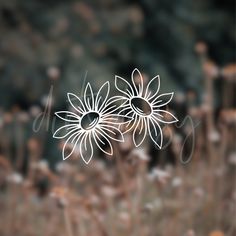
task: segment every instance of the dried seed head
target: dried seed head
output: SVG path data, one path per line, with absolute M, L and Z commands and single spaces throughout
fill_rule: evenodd
M 22 175 L 16 172 L 13 173 L 8 176 L 7 177 L 7 181 L 14 184 L 18 184 L 17 185 L 22 183 L 23 181 L 24 180 Z
M 234 78 L 235 80 L 236 78 L 236 64 L 230 64 L 222 68 L 221 72 L 222 76 L 226 78 L 226 79 L 230 79 L 230 80 Z
M 50 197 L 54 198 L 57 201 L 58 207 L 63 208 L 68 205 L 67 194 L 68 194 L 68 190 L 66 188 L 59 186 L 60 187 L 55 187 L 51 190 L 50 195 Z
M 222 121 L 228 124 L 236 123 L 236 109 L 223 109 L 220 114 L 220 117 L 221 121 Z
M 211 131 L 208 135 L 208 139 L 212 142 L 219 142 L 220 140 L 220 133 L 216 130 Z
M 196 235 L 194 231 L 194 230 L 191 229 L 187 231 L 185 235 L 186 236 L 195 236 Z
M 47 74 L 50 79 L 54 80 L 58 80 L 60 76 L 60 71 L 58 67 L 52 66 L 53 67 L 49 67 L 47 71 Z
M 219 69 L 213 61 L 207 60 L 209 61 L 204 62 L 203 66 L 203 70 L 205 74 L 207 77 L 208 78 L 212 78 L 212 79 L 216 78 L 219 74 Z
M 206 43 L 205 43 L 201 41 L 197 43 L 196 42 L 195 49 L 196 53 L 200 54 L 198 55 L 206 54 L 208 49 Z
M 218 230 L 216 230 L 211 232 L 210 232 L 209 236 L 224 236 L 225 235 L 222 231 Z

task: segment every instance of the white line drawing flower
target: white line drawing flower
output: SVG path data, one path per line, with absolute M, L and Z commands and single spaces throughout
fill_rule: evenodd
M 110 85 L 107 81 L 99 90 L 95 97 L 90 83 L 87 83 L 84 93 L 83 99 L 80 98 L 72 93 L 67 93 L 68 100 L 74 112 L 70 111 L 59 111 L 54 114 L 67 123 L 55 131 L 53 138 L 62 139 L 66 138 L 62 153 L 63 153 L 63 160 L 65 160 L 71 156 L 75 151 L 79 151 L 82 159 L 87 165 L 93 157 L 94 149 L 94 144 L 103 152 L 109 155 L 113 155 L 113 148 L 110 139 L 120 142 L 124 141 L 123 135 L 117 127 L 114 127 L 128 121 L 129 117 L 114 113 L 118 111 L 119 107 L 116 103 L 118 101 L 122 101 L 123 97 L 121 96 L 114 96 L 108 99 L 108 97 L 110 90 Z M 68 145 L 72 148 L 68 154 L 66 150 Z M 125 117 L 126 121 L 123 121 Z
M 136 147 L 140 146 L 143 142 L 148 133 L 151 139 L 157 147 L 162 148 L 163 140 L 163 135 L 161 125 L 166 124 L 170 124 L 178 121 L 178 119 L 172 114 L 168 111 L 162 109 L 172 100 L 174 92 L 166 93 L 158 95 L 160 87 L 160 79 L 159 75 L 158 75 L 151 79 L 145 89 L 144 84 L 143 77 L 139 70 L 135 68 L 132 73 L 131 78 L 132 82 L 130 83 L 121 77 L 116 75 L 115 78 L 115 85 L 118 90 L 123 94 L 126 99 L 126 103 L 122 107 L 120 114 L 124 114 L 124 113 L 128 116 L 132 117 L 132 120 L 125 124 L 125 133 L 133 130 L 133 141 Z

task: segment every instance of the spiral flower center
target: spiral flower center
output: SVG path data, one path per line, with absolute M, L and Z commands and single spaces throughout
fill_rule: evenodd
M 94 128 L 97 124 L 99 120 L 99 118 L 100 118 L 98 113 L 96 112 L 90 112 L 86 114 L 81 118 L 81 127 L 85 130 L 90 130 Z
M 130 100 L 130 102 L 131 108 L 139 115 L 143 116 L 147 116 L 151 114 L 152 110 L 152 109 L 149 103 L 144 99 L 140 97 L 135 97 Z

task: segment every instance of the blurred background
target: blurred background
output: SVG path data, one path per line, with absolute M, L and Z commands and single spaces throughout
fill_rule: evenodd
M 236 236 L 236 95 L 236 56 L 235 1 L 203 0 L 180 0 L 176 1 L 156 0 L 119 1 L 111 0 L 84 1 L 70 0 L 0 0 L 0 218 L 0 235 L 5 236 L 139 236 Z M 83 163 L 79 155 L 75 155 L 66 161 L 62 161 L 63 141 L 52 139 L 53 131 L 62 124 L 54 116 L 55 111 L 68 109 L 67 92 L 82 94 L 85 83 L 90 82 L 96 92 L 106 80 L 113 84 L 116 73 L 130 81 L 131 72 L 136 67 L 146 75 L 147 81 L 159 73 L 161 80 L 161 93 L 175 91 L 175 96 L 168 108 L 178 117 L 179 122 L 164 130 L 164 150 L 157 150 L 148 139 L 141 148 L 134 148 L 131 135 L 126 135 L 127 142 L 117 145 L 115 154 L 110 157 L 98 152 L 88 166 Z M 115 95 L 115 89 L 112 85 L 111 95 Z

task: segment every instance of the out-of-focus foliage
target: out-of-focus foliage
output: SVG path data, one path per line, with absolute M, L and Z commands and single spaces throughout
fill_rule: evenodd
M 1 0 L 0 6 L 0 104 L 9 108 L 15 103 L 20 103 L 26 106 L 33 103 L 39 103 L 41 96 L 49 91 L 48 69 L 53 66 L 59 69 L 60 75 L 60 90 L 57 98 L 58 104 L 64 97 L 65 91 L 78 92 L 87 70 L 87 78 L 97 86 L 106 80 L 113 80 L 115 73 L 129 75 L 133 68 L 137 67 L 152 75 L 159 73 L 162 77 L 162 87 L 183 89 L 190 86 L 198 89 L 201 82 L 201 74 L 199 68 L 199 63 L 194 52 L 194 46 L 197 41 L 202 40 L 208 43 L 211 57 L 219 64 L 223 65 L 235 60 L 234 1 L 225 2 L 213 0 L 209 1 L 197 1 L 191 0 L 167 1 L 163 0 L 115 1 L 101 0 L 97 1 L 53 0 L 32 0 L 28 1 L 22 0 Z

